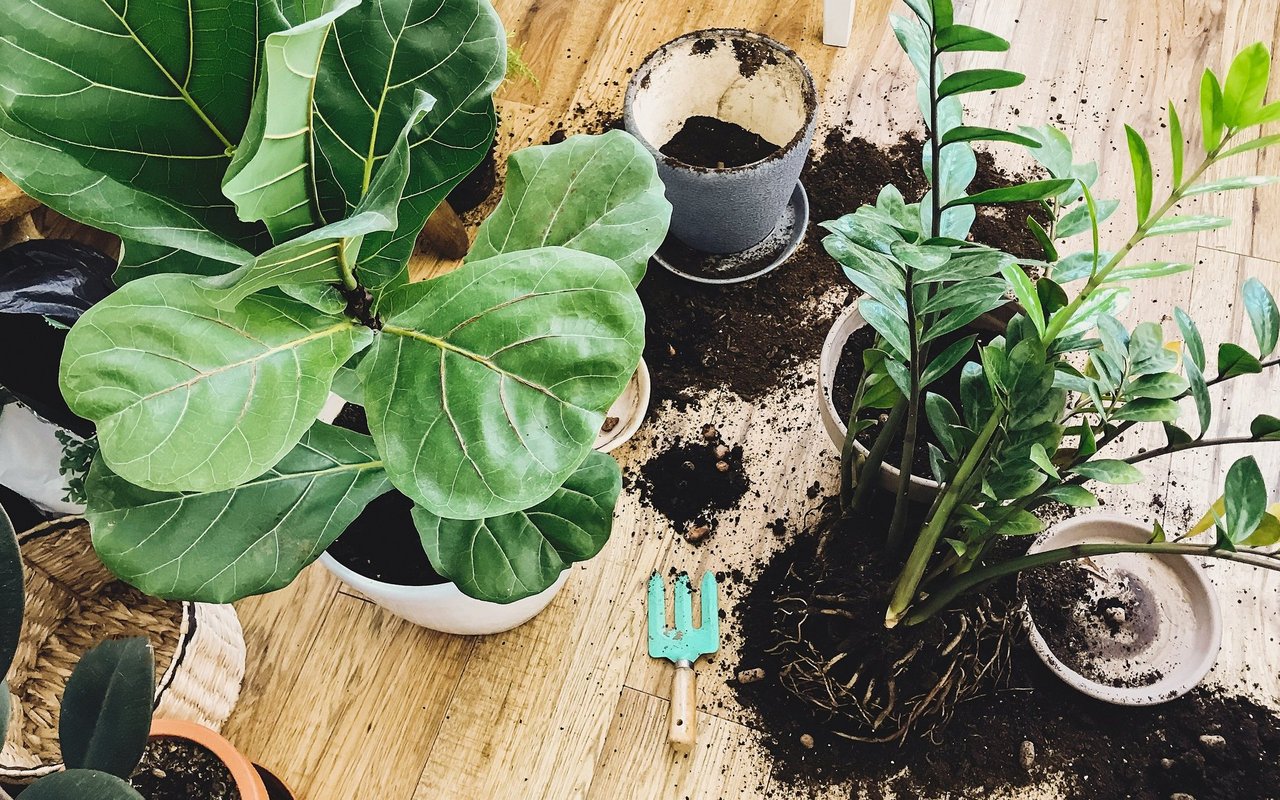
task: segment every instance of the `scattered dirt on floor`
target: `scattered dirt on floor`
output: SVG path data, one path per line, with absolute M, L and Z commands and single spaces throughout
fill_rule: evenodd
M 710 537 L 714 530 L 718 513 L 736 508 L 751 487 L 743 465 L 743 447 L 725 442 L 715 424 L 703 425 L 702 434 L 693 440 L 676 439 L 642 465 L 631 483 L 638 491 L 642 502 L 664 514 L 691 544 L 700 545 Z

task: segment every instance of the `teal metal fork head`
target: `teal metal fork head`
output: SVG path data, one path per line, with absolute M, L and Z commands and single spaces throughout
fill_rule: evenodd
M 718 589 L 714 574 L 705 572 L 699 591 L 701 607 L 701 624 L 695 628 L 692 623 L 692 605 L 690 580 L 686 573 L 679 574 L 674 583 L 673 613 L 674 627 L 666 628 L 665 580 L 657 572 L 650 577 L 648 588 L 648 640 L 649 655 L 654 658 L 665 658 L 674 662 L 685 661 L 692 663 L 701 655 L 715 653 L 719 645 Z

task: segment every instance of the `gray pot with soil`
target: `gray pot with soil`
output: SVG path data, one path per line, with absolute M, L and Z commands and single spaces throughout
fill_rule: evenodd
M 811 145 L 817 105 L 812 76 L 794 52 L 770 38 L 744 29 L 706 29 L 680 36 L 651 53 L 633 75 L 626 92 L 624 111 L 625 128 L 653 154 L 673 209 L 671 233 L 689 247 L 711 254 L 739 253 L 759 244 L 774 232 L 797 191 L 799 177 Z

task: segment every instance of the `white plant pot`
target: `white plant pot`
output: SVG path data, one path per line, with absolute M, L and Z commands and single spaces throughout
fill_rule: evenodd
M 545 609 L 564 586 L 571 570 L 565 569 L 554 584 L 539 594 L 508 604 L 495 603 L 478 600 L 465 595 L 452 582 L 431 586 L 408 586 L 386 583 L 366 577 L 341 564 L 327 553 L 323 553 L 318 560 L 332 573 L 349 586 L 384 608 L 410 622 L 433 630 L 460 635 L 482 635 L 503 632 L 523 624 Z
M 1028 613 L 1029 640 L 1034 651 L 1050 669 L 1070 686 L 1093 698 L 1120 705 L 1139 706 L 1160 704 L 1181 696 L 1199 684 L 1214 665 L 1221 645 L 1222 623 L 1218 598 L 1200 563 L 1185 556 L 1125 553 L 1091 557 L 1089 567 L 1112 581 L 1119 579 L 1139 588 L 1152 619 L 1135 620 L 1143 635 L 1114 656 L 1103 650 L 1092 655 L 1091 667 L 1119 682 L 1154 672 L 1160 676 L 1153 682 L 1142 686 L 1118 686 L 1080 674 L 1055 656 Z M 1066 520 L 1040 535 L 1028 550 L 1032 553 L 1087 543 L 1124 542 L 1142 543 L 1150 540 L 1150 528 L 1118 514 L 1096 513 Z
M 602 431 L 598 434 L 594 449 L 603 453 L 608 453 L 620 446 L 635 435 L 643 424 L 651 399 L 651 378 L 646 362 L 641 359 L 635 372 L 623 392 L 606 413 L 606 417 L 616 417 L 619 423 L 608 433 Z
M 845 421 L 835 407 L 833 395 L 837 369 L 844 346 L 850 337 L 867 323 L 858 310 L 858 304 L 856 300 L 837 317 L 824 342 L 819 359 L 818 401 L 821 420 L 837 452 L 842 450 L 846 436 L 847 429 Z M 911 500 L 921 503 L 931 503 L 937 494 L 940 485 L 932 479 L 911 475 L 908 496 Z M 900 485 L 901 475 L 897 467 L 886 461 L 880 465 L 879 479 L 882 487 L 895 493 Z M 862 458 L 868 456 L 868 449 L 855 439 L 854 446 Z

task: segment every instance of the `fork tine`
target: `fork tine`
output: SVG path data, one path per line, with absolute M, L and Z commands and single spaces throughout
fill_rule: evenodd
M 665 583 L 660 574 L 654 572 L 649 581 L 647 607 L 650 638 L 660 636 L 666 627 L 666 616 Z
M 673 602 L 674 606 L 674 621 L 676 631 L 686 633 L 692 631 L 692 613 L 690 580 L 687 573 L 681 573 L 675 581 Z
M 701 622 L 700 629 L 708 634 L 713 641 L 719 640 L 718 587 L 715 576 L 712 572 L 708 571 L 704 575 L 700 586 Z

